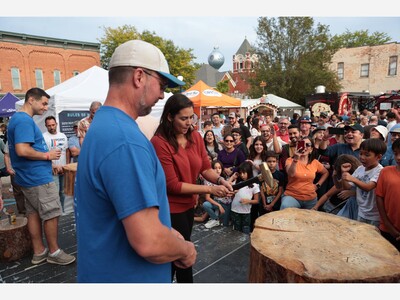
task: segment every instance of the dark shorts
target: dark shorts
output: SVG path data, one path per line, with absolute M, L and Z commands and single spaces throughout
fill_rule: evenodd
M 50 183 L 39 186 L 27 188 L 25 187 L 20 187 L 25 197 L 26 214 L 28 215 L 31 213 L 38 213 L 42 220 L 47 220 L 52 219 L 61 215 L 62 213 L 61 204 L 58 191 L 55 182 L 50 182 Z

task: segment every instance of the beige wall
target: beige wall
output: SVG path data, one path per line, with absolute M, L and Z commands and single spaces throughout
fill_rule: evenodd
M 368 90 L 372 94 L 376 94 L 393 90 L 400 90 L 400 43 L 391 43 L 377 46 L 370 46 L 351 48 L 343 48 L 334 54 L 330 69 L 337 72 L 338 63 L 343 62 L 344 64 L 344 79 L 339 81 L 343 87 L 341 92 L 360 92 Z M 397 74 L 393 76 L 388 76 L 389 60 L 390 56 L 397 56 Z M 361 77 L 361 64 L 365 64 L 369 62 L 369 77 Z

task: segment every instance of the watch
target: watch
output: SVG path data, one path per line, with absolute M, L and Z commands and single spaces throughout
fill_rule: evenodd
M 319 183 L 316 183 L 317 188 L 318 190 L 321 186 Z

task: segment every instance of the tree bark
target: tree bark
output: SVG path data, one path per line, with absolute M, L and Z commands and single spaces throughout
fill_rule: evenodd
M 28 231 L 27 224 L 27 218 L 23 217 L 16 217 L 16 224 L 14 225 L 9 224 L 9 220 L 7 219 L 0 220 L 0 261 L 8 262 L 17 260 L 28 255 L 32 253 L 32 248 L 31 239 Z
M 330 283 L 363 282 L 367 283 L 382 282 L 400 282 L 400 254 L 395 247 L 382 237 L 376 227 L 327 213 L 303 209 L 289 208 L 281 211 L 271 212 L 258 218 L 255 223 L 255 227 L 251 235 L 251 245 L 249 282 L 258 283 L 264 282 L 279 283 Z

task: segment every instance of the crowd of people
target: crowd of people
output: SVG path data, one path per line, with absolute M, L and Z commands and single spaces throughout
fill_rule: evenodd
M 43 89 L 33 88 L 27 91 L 23 108 L 13 116 L 9 124 L 7 142 L 4 146 L 5 165 L 0 171 L 9 173 L 20 195 L 17 202 L 28 219 L 28 228 L 33 244 L 33 265 L 44 261 L 64 265 L 75 262 L 75 257 L 59 249 L 57 233 L 59 216 L 63 213 L 62 166 L 71 161 L 79 161 L 76 177 L 74 203 L 77 235 L 78 259 L 77 282 L 193 283 L 192 267 L 197 257 L 196 247 L 191 240 L 192 227 L 195 221 L 205 222 L 204 227 L 229 226 L 246 234 L 252 233 L 256 219 L 263 214 L 291 207 L 332 212 L 331 207 L 339 208 L 338 215 L 370 224 L 379 228 L 383 236 L 400 250 L 400 184 L 400 115 L 397 109 L 392 109 L 383 117 L 366 110 L 359 116 L 342 116 L 321 112 L 319 116 L 301 115 L 274 117 L 254 112 L 244 119 L 232 111 L 227 117 L 215 112 L 200 132 L 194 128 L 193 102 L 181 93 L 175 94 L 166 101 L 159 125 L 150 141 L 143 133 L 136 122 L 138 117 L 148 115 L 155 104 L 163 98 L 166 88 L 181 87 L 184 83 L 170 73 L 168 64 L 162 52 L 152 44 L 139 40 L 132 40 L 118 46 L 112 55 L 109 66 L 109 90 L 104 104 L 93 102 L 88 117 L 74 124 L 74 135 L 68 139 L 57 131 L 56 119 L 51 116 L 44 121 L 48 132 L 42 134 L 33 119 L 33 115 L 42 115 L 47 109 L 49 96 Z M 273 182 L 248 181 L 259 174 L 266 165 L 272 174 Z M 0 197 L 0 209 L 4 205 Z
M 208 127 L 208 134 L 203 138 L 206 149 L 213 145 L 212 152 L 208 151 L 210 161 L 221 170 L 219 174 L 232 183 L 260 174 L 260 165 L 265 162 L 274 176 L 274 187 L 269 186 L 264 182 L 259 183 L 258 191 L 242 197 L 243 210 L 237 211 L 237 197 L 240 191 L 223 202 L 217 197 L 199 197 L 197 213 L 203 215 L 199 222 L 205 222 L 206 228 L 224 225 L 247 233 L 251 231 L 256 218 L 266 213 L 291 207 L 316 210 L 338 215 L 376 226 L 391 243 L 400 249 L 400 205 L 396 198 L 394 190 L 400 193 L 400 188 L 393 184 L 388 189 L 386 176 L 381 178 L 381 171 L 385 170 L 384 174 L 390 174 L 392 180 L 400 180 L 400 113 L 396 107 L 386 112 L 363 110 L 360 115 L 342 116 L 322 111 L 319 116 L 297 115 L 293 118 L 286 116 L 277 117 L 272 121 L 271 116 L 260 115 L 255 110 L 245 119 L 231 112 L 228 117 L 213 113 L 212 123 L 217 125 L 218 129 Z M 237 222 L 237 213 L 243 214 L 241 222 Z M 229 133 L 221 135 L 225 131 L 225 127 L 229 127 Z M 250 175 L 245 171 L 249 168 L 253 171 Z M 251 208 L 244 209 L 245 204 Z M 215 221 L 218 215 L 220 222 Z M 214 208 L 211 213 L 210 206 Z

